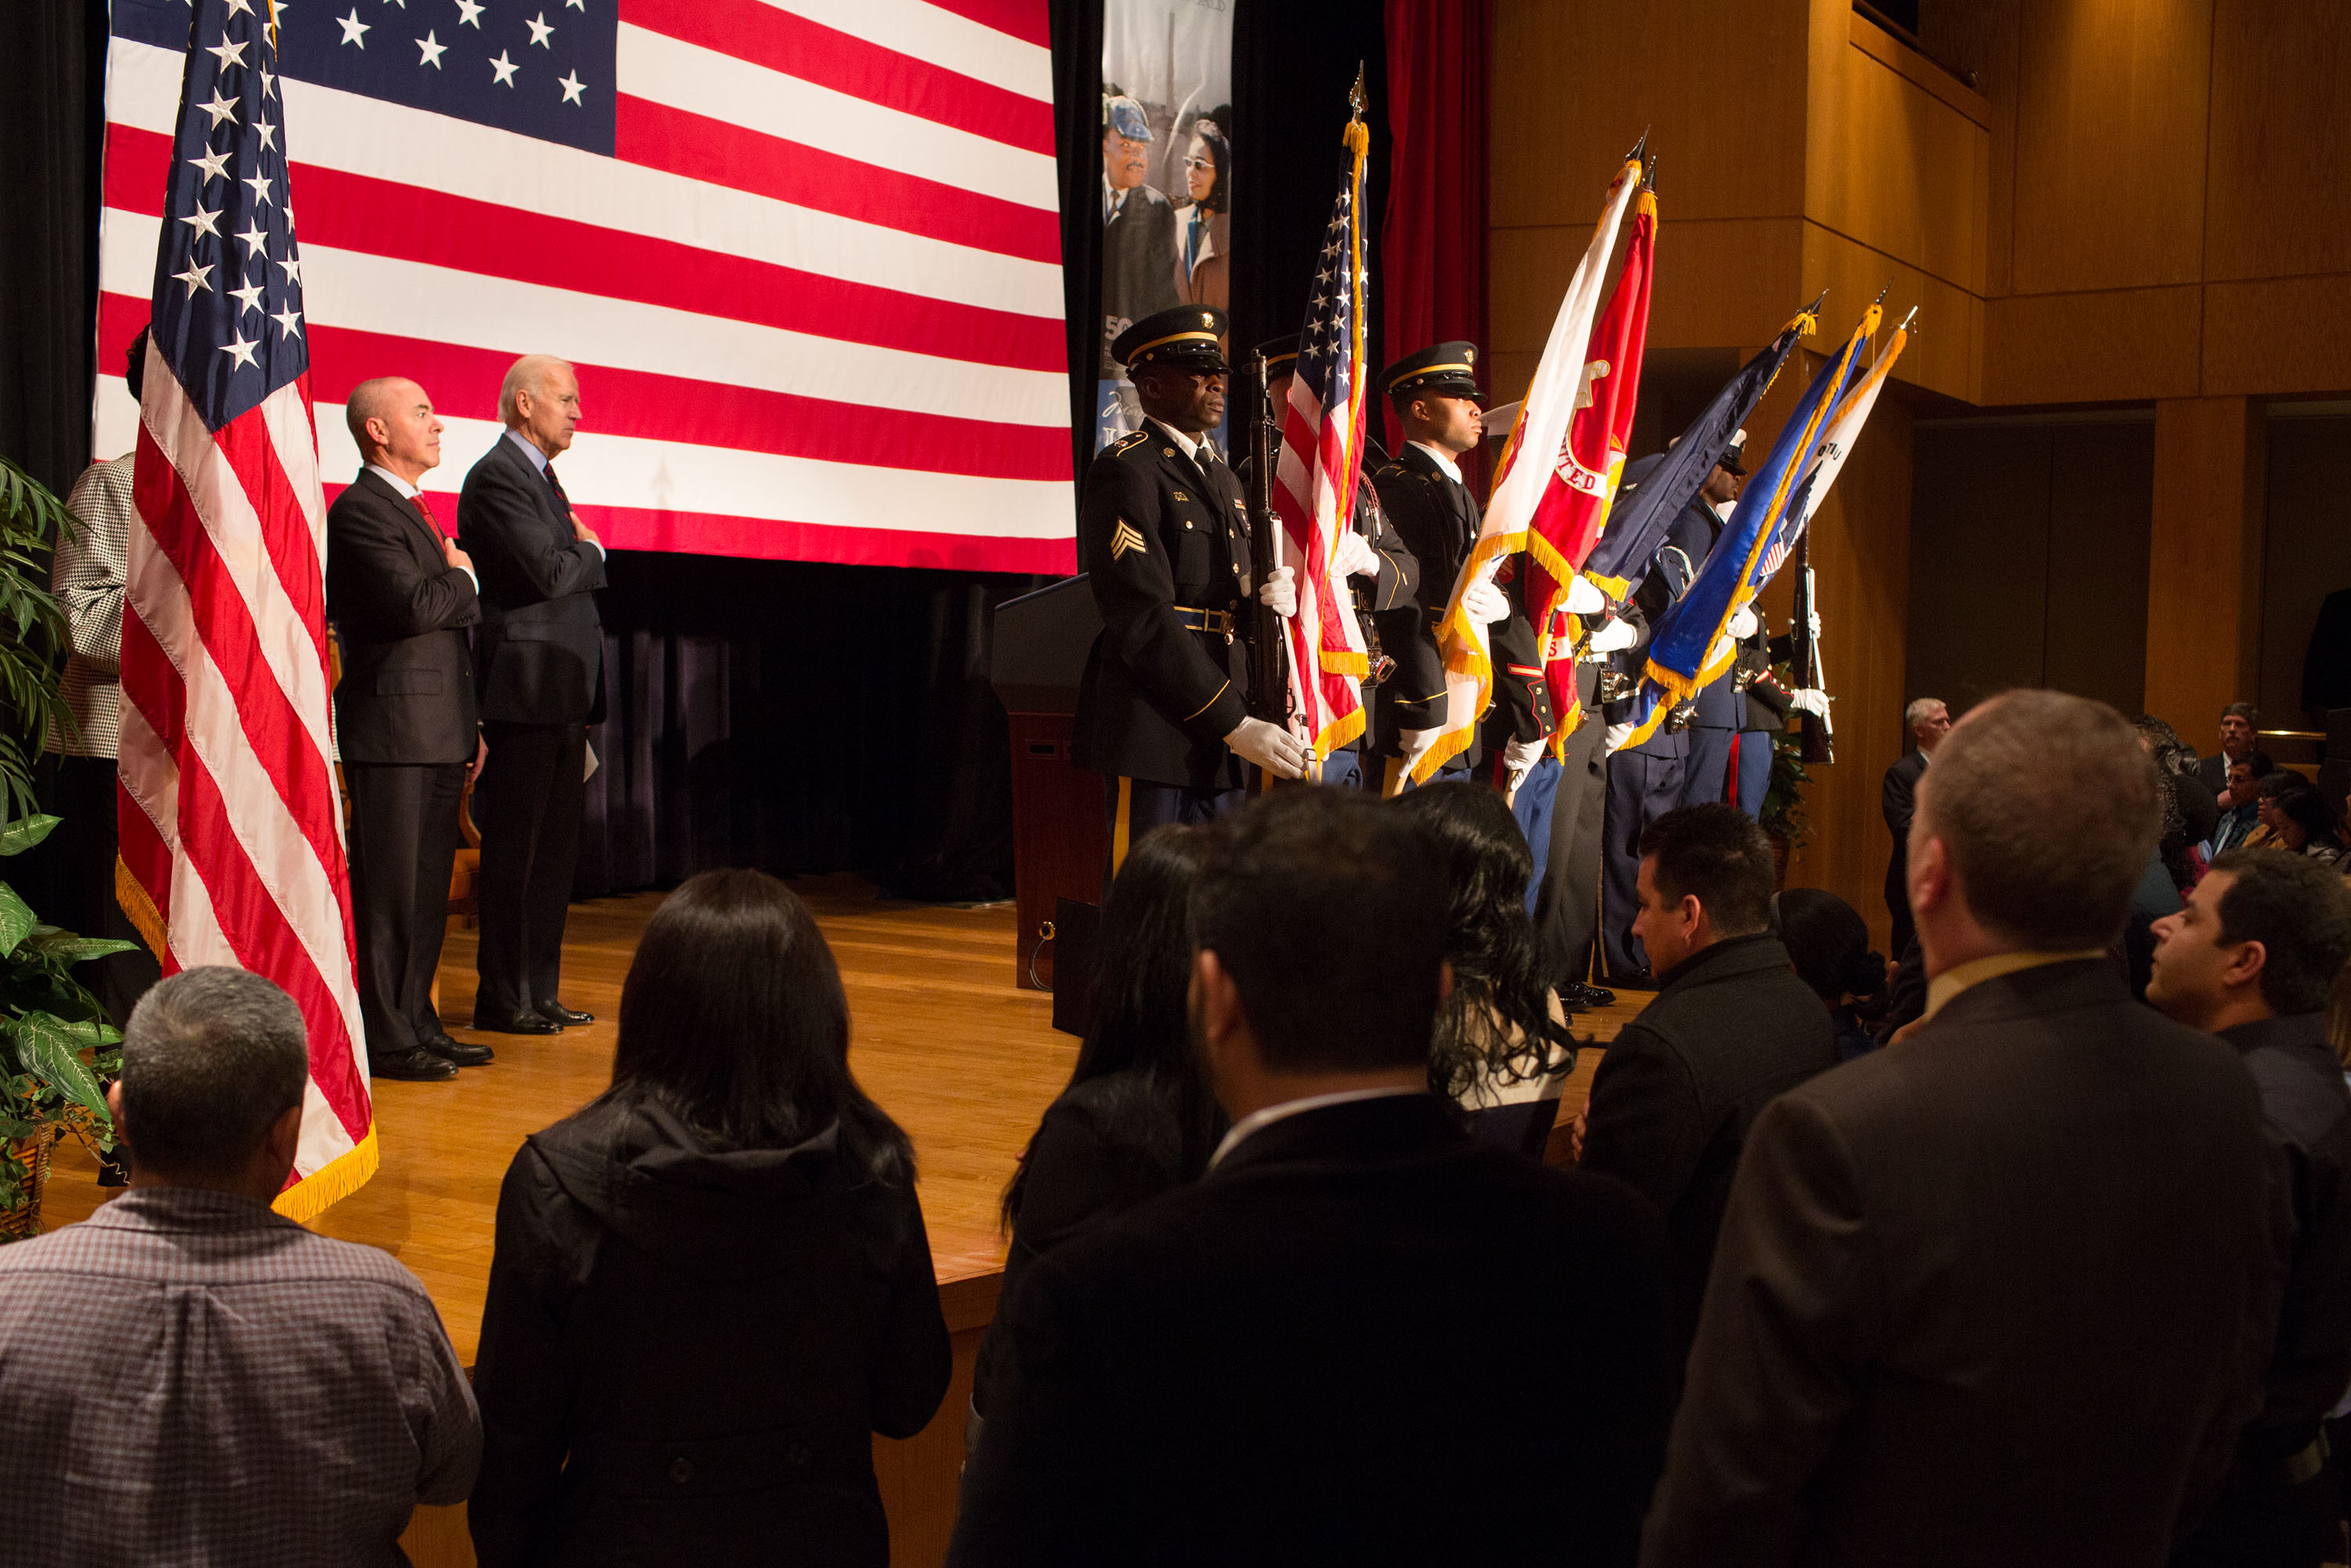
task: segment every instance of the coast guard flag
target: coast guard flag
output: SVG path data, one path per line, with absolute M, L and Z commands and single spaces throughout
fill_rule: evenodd
M 1827 362 L 1801 399 L 1761 467 L 1750 481 L 1687 592 L 1667 610 L 1652 631 L 1648 657 L 1633 717 L 1610 728 L 1606 747 L 1611 751 L 1646 740 L 1675 704 L 1693 697 L 1736 660 L 1737 646 L 1725 633 L 1729 620 L 1754 597 L 1760 568 L 1816 456 L 1823 429 L 1855 373 L 1859 350 L 1876 331 L 1881 308 L 1874 302 L 1840 352 Z
M 298 1004 L 308 1027 L 310 1069 L 294 1168 L 277 1208 L 304 1220 L 368 1180 L 378 1160 L 355 980 L 348 870 L 332 758 L 324 600 L 325 509 L 308 391 L 305 292 L 290 203 L 281 81 L 265 2 L 198 0 L 164 180 L 133 482 L 138 515 L 129 537 L 120 677 L 118 894 L 169 974 L 201 965 L 239 966 L 277 982 Z
M 1437 631 L 1447 688 L 1447 716 L 1443 731 L 1411 769 L 1412 782 L 1425 784 L 1447 763 L 1468 749 L 1491 698 L 1492 671 L 1488 626 L 1475 622 L 1463 612 L 1462 591 L 1473 582 L 1493 580 L 1505 558 L 1526 549 L 1530 526 L 1555 473 L 1554 467 L 1584 387 L 1586 356 L 1606 267 L 1622 222 L 1643 176 L 1643 164 L 1635 156 L 1625 161 L 1610 187 L 1590 243 L 1571 280 L 1502 456 L 1479 535 L 1456 583 Z
M 1363 734 L 1362 682 L 1368 667 L 1366 646 L 1343 582 L 1334 585 L 1329 570 L 1339 530 L 1351 528 L 1361 463 L 1365 386 L 1365 270 L 1359 216 L 1369 135 L 1358 114 L 1345 130 L 1346 167 L 1331 217 L 1300 340 L 1271 490 L 1272 506 L 1282 526 L 1276 542 L 1278 562 L 1293 568 L 1298 613 L 1284 623 L 1290 643 L 1292 694 L 1317 756 L 1325 758 Z
M 1915 308 L 1896 329 L 1893 339 L 1829 418 L 1809 471 L 1755 575 L 1755 592 L 1760 593 L 1784 561 L 1833 486 L 1869 416 L 1890 372 L 1907 345 Z
M 578 366 L 586 417 L 561 472 L 575 510 L 611 549 L 1058 574 L 1075 570 L 1069 392 L 1047 5 L 1031 0 L 294 0 L 277 5 L 273 123 L 297 151 L 308 336 L 329 497 L 359 469 L 340 404 L 359 381 L 395 373 L 420 381 L 447 424 L 444 465 L 423 479 L 446 517 L 470 462 L 497 439 L 497 386 L 518 354 L 549 352 Z M 190 39 L 189 0 L 110 0 L 98 362 L 117 366 L 147 307 Z M 125 402 L 102 383 L 93 422 L 98 456 L 130 449 Z

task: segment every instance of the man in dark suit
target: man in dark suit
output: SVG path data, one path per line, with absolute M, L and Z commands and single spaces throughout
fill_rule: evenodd
M 1920 791 L 1909 856 L 1910 895 L 1930 984 L 1929 1010 L 1916 1033 L 1787 1091 L 1756 1119 L 1731 1193 L 1642 1560 L 1650 1568 L 1724 1563 L 2158 1565 L 2214 1491 L 2258 1398 L 2277 1291 L 2260 1095 L 2236 1051 L 2136 1003 L 2110 954 L 2161 824 L 2154 778 L 2127 723 L 2107 706 L 2054 692 L 2025 690 L 1979 706 L 1943 741 Z
M 2333 978 L 2351 958 L 2351 894 L 2332 868 L 2281 850 L 2241 850 L 2222 853 L 2188 896 L 2184 911 L 2158 920 L 2148 1000 L 2178 1022 L 2213 1033 L 2239 1051 L 2259 1087 L 2274 1185 L 2290 1201 L 2290 1220 L 2277 1239 L 2285 1290 L 2261 1411 L 2241 1435 L 2227 1483 L 2213 1509 L 2180 1544 L 2173 1561 L 2199 1567 L 2318 1568 L 2336 1549 L 2339 1454 L 2330 1456 L 2321 1428 L 2351 1378 L 2351 1093 L 2326 1036 L 2325 1013 Z
M 1933 751 L 1952 727 L 1948 708 L 1942 698 L 1920 697 L 1907 706 L 1904 717 L 1915 747 L 1888 767 L 1882 782 L 1881 806 L 1893 844 L 1883 891 L 1892 922 L 1889 951 L 1898 962 L 1913 939 L 1915 929 L 1907 894 L 1907 852 L 1917 789 Z
M 1735 1170 L 1750 1127 L 1766 1103 L 1838 1062 L 1833 1022 L 1819 998 L 1793 971 L 1788 951 L 1768 930 L 1774 878 L 1772 847 L 1756 821 L 1726 802 L 1678 808 L 1657 819 L 1643 834 L 1638 875 L 1640 911 L 1634 925 L 1657 971 L 1658 994 L 1608 1047 L 1593 1082 L 1581 1155 L 1583 1168 L 1621 1178 L 1648 1197 L 1665 1218 L 1675 1257 L 1677 1351 L 1687 1354 Z
M 1132 324 L 1182 304 L 1176 284 L 1178 249 L 1176 213 L 1165 194 L 1147 183 L 1149 149 L 1155 140 L 1141 105 L 1128 96 L 1112 95 L 1103 103 L 1102 298 L 1104 317 L 1102 376 L 1113 376 L 1120 362 L 1112 351 L 1113 341 Z
M 2199 760 L 2199 778 L 2215 797 L 2229 787 L 2228 771 L 2231 763 L 2252 757 L 2257 737 L 2257 710 L 2252 704 L 2240 701 L 2228 704 L 2221 712 L 2219 727 L 2220 752 Z
M 1426 1090 L 1426 1060 L 1436 1006 L 1450 981 L 1442 957 L 1447 891 L 1437 852 L 1416 822 L 1352 791 L 1278 790 L 1218 827 L 1193 895 L 1192 1025 L 1214 1092 L 1234 1120 L 1205 1177 L 1035 1260 L 998 1317 L 1008 1365 L 968 1471 L 950 1562 L 958 1565 L 1619 1562 L 1628 1558 L 1654 1469 L 1667 1383 L 1662 1239 L 1648 1207 L 1616 1182 L 1551 1169 L 1470 1138 Z M 1526 1354 L 1494 1354 L 1499 1324 Z
M 510 367 L 499 395 L 504 434 L 468 473 L 459 501 L 459 539 L 476 562 L 484 610 L 479 657 L 482 721 L 488 751 L 475 800 L 483 841 L 475 1029 L 539 1035 L 593 1020 L 558 999 L 561 941 L 573 878 L 585 773 L 585 730 L 602 703 L 601 621 L 590 591 L 605 584 L 605 554 L 595 535 L 575 517 L 552 463 L 570 444 L 580 412 L 578 382 L 569 363 L 534 354 Z
M 1278 569 L 1261 588 L 1250 582 L 1249 523 L 1240 481 L 1217 455 L 1207 434 L 1223 415 L 1228 367 L 1217 342 L 1228 328 L 1223 311 L 1186 305 L 1134 324 L 1113 346 L 1142 401 L 1146 424 L 1099 453 L 1086 475 L 1078 528 L 1078 553 L 1103 622 L 1081 676 L 1073 727 L 1072 759 L 1106 780 L 1112 846 L 1105 887 L 1134 840 L 1165 822 L 1200 823 L 1239 808 L 1246 760 L 1287 779 L 1303 776 L 1306 746 L 1295 735 L 1247 713 L 1253 597 L 1288 616 L 1296 609 L 1289 568 Z
M 343 660 L 336 695 L 338 742 L 350 805 L 348 841 L 362 1019 L 371 1075 L 420 1082 L 455 1077 L 458 1066 L 487 1063 L 490 1047 L 451 1040 L 431 1001 L 443 942 L 464 785 L 483 757 L 465 628 L 481 619 L 471 559 L 440 528 L 417 484 L 439 462 L 442 427 L 423 388 L 412 381 L 387 377 L 361 382 L 346 400 L 346 420 L 366 465 L 329 508 L 325 583 Z

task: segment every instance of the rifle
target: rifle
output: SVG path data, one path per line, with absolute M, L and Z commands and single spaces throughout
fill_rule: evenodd
M 1791 660 L 1797 689 L 1817 688 L 1819 683 L 1819 660 L 1810 623 L 1817 603 L 1813 574 L 1809 564 L 1809 528 L 1798 537 L 1794 551 L 1795 580 Z M 1801 760 L 1807 764 L 1834 763 L 1833 732 L 1827 716 L 1803 713 L 1799 732 Z
M 1247 703 L 1250 716 L 1286 730 L 1290 728 L 1294 712 L 1289 669 L 1289 646 L 1281 617 L 1256 595 L 1277 568 L 1276 530 L 1280 527 L 1270 500 L 1280 436 L 1268 388 L 1268 363 L 1263 352 L 1255 352 L 1249 361 L 1249 395 L 1254 410 L 1249 423 L 1249 478 L 1247 494 L 1252 594 L 1247 612 L 1250 619 L 1249 682 Z

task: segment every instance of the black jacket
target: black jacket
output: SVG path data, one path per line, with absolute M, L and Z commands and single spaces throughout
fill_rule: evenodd
M 1189 1182 L 1184 1133 L 1169 1103 L 1155 1094 L 1140 1072 L 1121 1071 L 1090 1080 L 1066 1092 L 1048 1108 L 1029 1149 L 1027 1166 L 1015 1205 L 1000 1296 L 1008 1299 L 1034 1260 L 1092 1228 Z M 991 1412 L 994 1392 L 1004 1375 L 1005 1337 L 992 1325 L 977 1354 L 973 1389 L 973 1408 L 985 1418 Z M 1195 1166 L 1206 1156 L 1205 1148 L 1189 1156 Z
M 364 468 L 329 509 L 326 578 L 329 611 L 341 641 L 342 670 L 335 693 L 339 752 L 346 763 L 430 765 L 470 761 L 475 754 L 479 719 L 465 628 L 482 619 L 479 601 L 471 578 L 446 559 L 439 534 L 404 497 Z
M 1545 1168 L 1468 1137 L 1434 1099 L 1420 1093 L 1321 1107 L 1273 1122 L 1242 1142 L 1203 1178 L 1041 1257 L 998 1311 L 1009 1368 L 968 1471 L 951 1564 L 1307 1564 L 1626 1563 L 1653 1475 L 1667 1386 L 1662 1239 L 1646 1206 L 1614 1182 Z
M 1666 540 L 1633 590 L 1626 616 L 1639 634 L 1635 645 L 1611 655 L 1616 668 L 1637 683 L 1647 664 L 1647 644 L 1668 608 L 1687 594 L 1707 556 L 1719 521 L 1706 504 L 1694 499 L 1672 523 Z M 1625 754 L 1669 758 L 1686 758 L 1688 748 L 1687 731 L 1670 731 L 1661 720 L 1646 741 L 1625 749 Z M 1610 725 L 1630 720 L 1635 713 L 1630 701 L 1607 706 L 1604 715 Z
M 1890 909 L 1907 909 L 1907 837 L 1916 808 L 1917 786 L 1928 765 L 1927 754 L 1914 749 L 1907 752 L 1886 770 L 1881 785 L 1881 810 L 1892 838 L 1892 852 L 1883 886 Z
M 1102 308 L 1106 319 L 1099 372 L 1104 380 L 1119 374 L 1119 367 L 1108 357 L 1108 345 L 1126 325 L 1182 303 L 1176 285 L 1178 248 L 1176 212 L 1165 194 L 1146 183 L 1131 188 L 1117 211 L 1106 221 L 1102 236 Z
M 469 1527 L 482 1564 L 684 1562 L 883 1565 L 889 1538 L 871 1461 L 872 1433 L 909 1437 L 927 1424 L 948 1385 L 950 1353 L 920 1209 L 911 1188 L 882 1185 L 836 1154 L 836 1127 L 793 1149 L 716 1152 L 664 1112 L 598 1103 L 527 1140 L 504 1180 L 475 1376 L 486 1436 L 485 1461 L 469 1506 Z
M 569 509 L 528 457 L 503 433 L 466 476 L 458 507 L 459 538 L 480 576 L 484 622 L 478 657 L 482 717 L 489 720 L 548 724 L 588 722 L 601 702 L 601 638 L 600 619 L 591 591 L 605 584 L 605 561 L 601 549 L 575 537 Z
M 1657 996 L 1608 1048 L 1593 1077 L 1582 1164 L 1584 1168 L 1622 1179 L 1648 1197 L 1664 1216 L 1674 1249 L 1677 1321 L 1684 1351 L 1693 1335 L 1722 1217 L 1749 1129 L 1770 1100 L 1839 1063 L 1834 1024 L 1822 1000 L 1793 973 L 1788 953 L 1777 937 L 1758 934 L 1719 940 L 1659 976 Z
M 1073 727 L 1072 761 L 1097 773 L 1202 789 L 1238 788 L 1241 766 L 1222 740 L 1247 715 L 1249 607 L 1239 592 L 1250 549 L 1245 496 L 1231 468 L 1211 458 L 1203 465 L 1184 455 L 1155 423 L 1148 423 L 1099 453 L 1087 472 L 1078 528 L 1079 557 L 1103 622 L 1081 677 Z M 1186 627 L 1178 609 L 1233 616 L 1232 632 Z
M 1647 1523 L 1646 1568 L 1751 1563 L 2158 1567 L 2168 1559 L 2177 1520 L 2216 1483 L 2252 1406 L 2275 1312 L 2259 1103 L 2252 1077 L 2223 1044 L 2133 1001 L 2115 964 L 2102 958 L 2046 965 L 1982 980 L 1949 1000 L 1915 1035 L 1796 1086 L 1769 1106 L 1752 1129 L 1725 1222 L 1667 1465 Z

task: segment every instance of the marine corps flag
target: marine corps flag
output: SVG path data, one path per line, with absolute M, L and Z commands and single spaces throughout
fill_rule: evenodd
M 1673 444 L 1642 485 L 1617 498 L 1605 530 L 1583 565 L 1583 574 L 1612 600 L 1622 603 L 1640 582 L 1678 515 L 1697 495 L 1733 438 L 1772 384 L 1800 339 L 1818 330 L 1819 299 L 1785 324 L 1771 345 L 1750 359 Z
M 1555 476 L 1554 460 L 1562 451 L 1584 389 L 1586 356 L 1609 256 L 1644 171 L 1637 147 L 1614 177 L 1591 241 L 1568 287 L 1502 457 L 1477 539 L 1462 569 L 1438 628 L 1437 641 L 1445 663 L 1447 699 L 1445 730 L 1412 768 L 1412 782 L 1425 784 L 1447 763 L 1468 748 L 1490 699 L 1493 678 L 1488 627 L 1465 614 L 1462 592 L 1474 582 L 1492 582 L 1506 557 L 1526 549 L 1531 526 Z M 1529 452 L 1541 455 L 1534 462 L 1522 460 Z
M 1574 663 L 1582 632 L 1579 619 L 1561 616 L 1572 584 L 1605 528 L 1631 440 L 1653 278 L 1658 203 L 1646 181 L 1635 200 L 1631 239 L 1616 288 L 1592 335 L 1567 437 L 1529 530 L 1524 600 L 1534 625 L 1542 631 L 1541 653 L 1556 725 L 1550 742 L 1553 757 L 1562 756 L 1566 739 L 1582 723 Z
M 1840 352 L 1827 363 L 1803 395 L 1764 464 L 1746 488 L 1687 593 L 1666 612 L 1653 630 L 1635 723 L 1611 727 L 1609 750 L 1645 740 L 1675 704 L 1693 697 L 1736 660 L 1736 644 L 1725 635 L 1729 621 L 1755 595 L 1761 566 L 1813 463 L 1827 423 L 1854 374 L 1861 348 L 1876 332 L 1881 308 L 1874 303 Z

